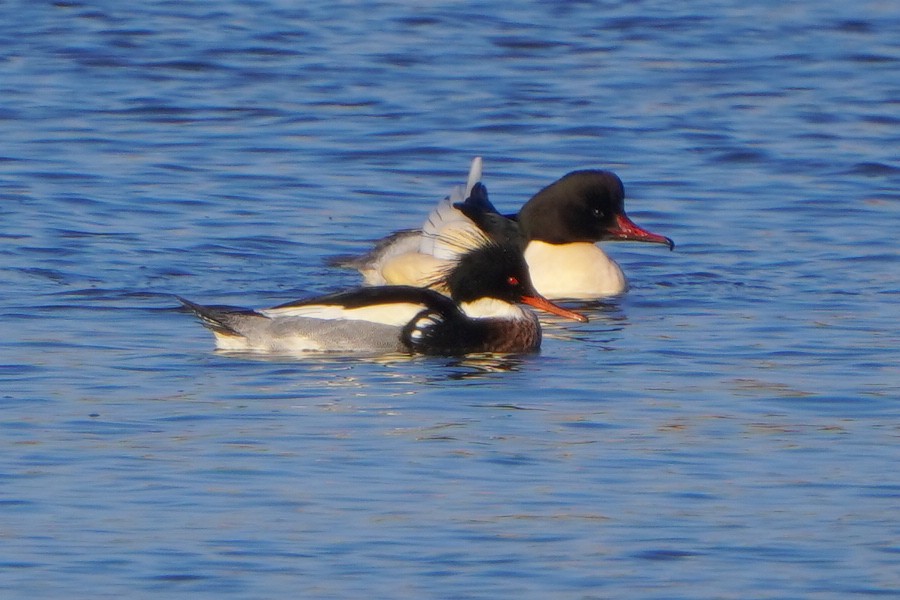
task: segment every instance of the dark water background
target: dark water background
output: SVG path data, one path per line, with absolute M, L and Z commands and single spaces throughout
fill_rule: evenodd
M 0 596 L 12 598 L 793 598 L 900 597 L 900 251 L 900 6 L 895 2 L 514 2 L 390 3 L 386 2 L 0 2 Z M 174 306 L 173 292 L 206 302 L 264 306 L 355 284 L 354 274 L 327 269 L 324 258 L 358 250 L 394 228 L 417 225 L 434 202 L 461 179 L 473 155 L 485 156 L 486 183 L 497 205 L 511 211 L 536 190 L 573 168 L 612 168 L 625 180 L 630 215 L 640 224 L 675 239 L 679 247 L 610 245 L 634 286 L 626 297 L 589 306 L 590 324 L 550 323 L 539 355 L 506 359 L 244 360 L 212 353 L 212 336 Z

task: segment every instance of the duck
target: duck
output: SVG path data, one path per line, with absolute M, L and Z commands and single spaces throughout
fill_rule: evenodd
M 331 264 L 357 269 L 362 275 L 364 285 L 404 284 L 421 286 L 434 279 L 431 274 L 445 267 L 444 242 L 473 229 L 521 246 L 535 289 L 549 300 L 594 300 L 624 294 L 629 288 L 628 280 L 620 266 L 598 246 L 597 242 L 616 241 L 635 241 L 666 245 L 670 250 L 674 250 L 674 240 L 639 227 L 627 215 L 624 208 L 625 191 L 621 179 L 612 171 L 591 169 L 573 171 L 543 188 L 528 200 L 516 214 L 501 214 L 490 201 L 482 180 L 483 160 L 478 156 L 472 161 L 466 185 L 456 187 L 431 213 L 422 228 L 398 231 L 378 241 L 370 252 L 360 257 L 340 257 Z
M 475 232 L 467 240 L 455 239 L 457 253 L 449 266 L 435 275 L 433 286 L 447 288 L 449 295 L 442 294 L 431 287 L 400 285 L 363 286 L 329 294 L 298 300 L 259 310 L 224 306 L 204 306 L 181 297 L 175 297 L 214 334 L 217 349 L 225 351 L 285 354 L 301 354 L 321 352 L 359 353 L 399 353 L 433 355 L 462 355 L 476 353 L 530 353 L 539 349 L 542 335 L 539 321 L 531 307 L 579 322 L 586 322 L 588 317 L 552 303 L 534 290 L 521 249 L 513 244 L 497 242 L 486 235 Z

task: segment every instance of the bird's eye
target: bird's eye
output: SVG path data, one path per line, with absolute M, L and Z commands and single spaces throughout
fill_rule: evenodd
M 514 276 L 509 276 L 507 279 L 507 284 L 513 287 L 518 286 L 520 283 L 518 278 Z
M 605 215 L 603 211 L 599 208 L 595 208 L 593 209 L 592 210 L 592 215 L 596 218 L 601 219 L 605 217 Z

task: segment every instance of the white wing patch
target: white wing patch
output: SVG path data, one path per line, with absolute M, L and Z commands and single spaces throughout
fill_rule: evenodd
M 422 304 L 414 303 L 389 303 L 372 305 L 356 308 L 349 308 L 339 305 L 313 305 L 293 306 L 261 310 L 260 313 L 270 318 L 289 317 L 303 317 L 326 320 L 356 320 L 396 326 L 404 326 L 426 307 Z

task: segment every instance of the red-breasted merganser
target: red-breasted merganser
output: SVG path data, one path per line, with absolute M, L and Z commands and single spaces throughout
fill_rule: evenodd
M 434 280 L 433 273 L 446 267 L 443 242 L 474 228 L 519 243 L 523 249 L 535 289 L 546 298 L 587 300 L 622 294 L 629 288 L 621 267 L 595 244 L 603 241 L 626 240 L 665 244 L 672 250 L 675 244 L 671 239 L 642 229 L 629 219 L 624 210 L 624 188 L 620 178 L 610 171 L 596 170 L 573 171 L 540 191 L 529 200 L 516 215 L 501 215 L 488 200 L 486 187 L 481 183 L 482 161 L 479 156 L 472 162 L 467 185 L 457 187 L 431 214 L 421 230 L 399 231 L 377 242 L 373 250 L 364 256 L 333 261 L 335 265 L 359 269 L 367 285 L 404 284 L 420 286 Z
M 449 297 L 432 289 L 409 286 L 384 286 L 366 287 L 293 302 L 262 310 L 252 310 L 201 305 L 179 298 L 214 334 L 220 350 L 295 354 L 301 352 L 402 352 L 441 355 L 458 355 L 483 352 L 522 353 L 538 350 L 541 340 L 541 329 L 536 315 L 520 303 L 585 323 L 586 317 L 553 304 L 535 291 L 521 249 L 514 244 L 497 242 L 478 232 L 471 237 L 455 239 L 457 256 L 450 261 L 450 267 L 436 273 L 432 285 L 449 290 Z

